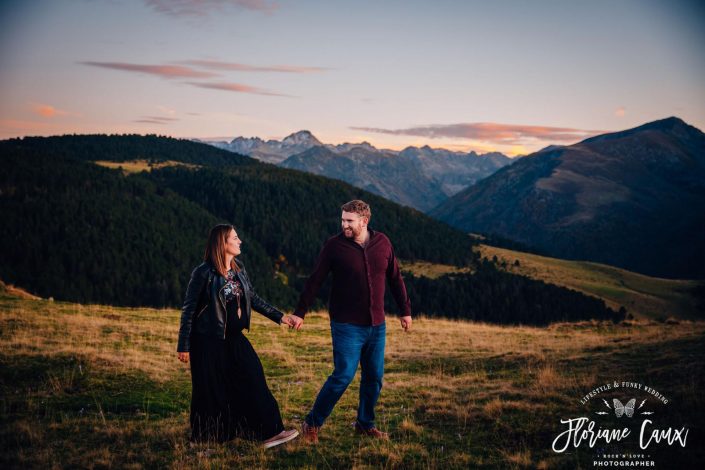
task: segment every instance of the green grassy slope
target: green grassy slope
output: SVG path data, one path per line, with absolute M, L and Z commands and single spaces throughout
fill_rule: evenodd
M 705 353 L 705 322 L 661 324 L 655 322 L 554 324 L 549 328 L 503 327 L 444 320 L 417 319 L 411 333 L 403 333 L 394 319 L 388 318 L 385 382 L 378 408 L 378 426 L 391 433 L 391 442 L 375 442 L 354 437 L 350 425 L 355 416 L 359 374 L 322 430 L 320 445 L 310 446 L 299 440 L 266 452 L 253 443 L 238 440 L 222 445 L 187 445 L 190 380 L 188 368 L 176 360 L 175 348 L 179 311 L 92 306 L 23 298 L 0 287 L 0 466 L 7 468 L 441 468 L 592 468 L 593 451 L 583 448 L 574 453 L 554 454 L 550 449 L 552 440 L 562 429 L 559 419 L 587 413 L 578 400 L 595 386 L 615 379 L 646 383 L 667 395 L 671 402 L 667 409 L 650 404 L 660 413 L 651 417 L 661 425 L 691 427 L 686 449 L 656 446 L 648 451 L 651 459 L 673 468 L 703 467 L 705 452 L 700 445 L 704 417 L 702 358 Z M 262 360 L 270 387 L 279 403 L 286 426 L 298 426 L 331 368 L 331 350 L 327 315 L 308 315 L 302 332 L 291 332 L 256 314 L 249 337 Z
M 499 262 L 506 261 L 505 270 L 514 273 L 573 289 L 604 299 L 609 307 L 617 310 L 622 305 L 635 316 L 654 319 L 664 319 L 670 317 L 686 319 L 705 319 L 705 305 L 700 304 L 692 291 L 696 287 L 705 285 L 703 281 L 677 280 L 655 278 L 607 265 L 591 262 L 564 260 L 484 245 L 479 245 L 481 256 L 491 259 L 496 256 Z M 519 260 L 519 265 L 515 266 L 515 260 Z

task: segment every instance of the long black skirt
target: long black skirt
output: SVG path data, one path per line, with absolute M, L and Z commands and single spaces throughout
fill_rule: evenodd
M 192 383 L 192 397 L 190 419 L 192 440 L 222 442 L 238 437 L 256 440 L 265 440 L 278 434 L 284 429 L 278 405 L 267 385 L 260 360 L 249 341 L 242 333 L 235 331 L 224 340 L 217 338 L 195 335 L 192 339 L 190 356 Z

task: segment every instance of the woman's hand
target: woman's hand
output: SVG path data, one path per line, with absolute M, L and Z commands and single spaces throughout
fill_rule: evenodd
M 303 324 L 303 319 L 295 315 L 291 315 L 290 317 L 289 315 L 290 324 L 289 322 L 290 327 L 296 330 L 300 330 Z
M 294 329 L 298 330 L 300 329 L 302 324 L 303 324 L 303 319 L 297 316 L 287 315 L 282 319 L 282 323 L 284 323 L 288 325 L 290 329 Z
M 181 362 L 186 363 L 188 363 L 190 358 L 190 353 L 188 352 L 178 352 L 178 358 Z

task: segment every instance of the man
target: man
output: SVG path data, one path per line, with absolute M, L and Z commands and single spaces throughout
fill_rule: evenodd
M 300 329 L 305 315 L 315 298 L 316 293 L 330 271 L 333 275 L 329 304 L 334 362 L 334 370 L 321 389 L 311 410 L 302 425 L 304 437 L 310 442 L 318 442 L 319 430 L 352 380 L 360 363 L 362 371 L 358 411 L 354 429 L 357 433 L 380 439 L 388 439 L 388 435 L 374 427 L 374 408 L 381 390 L 384 364 L 385 330 L 384 303 L 385 281 L 389 281 L 392 293 L 401 312 L 401 326 L 407 332 L 412 324 L 410 303 L 391 242 L 383 233 L 368 228 L 371 212 L 369 205 L 359 200 L 354 200 L 342 205 L 341 233 L 328 239 L 321 251 L 291 319 L 295 329 Z

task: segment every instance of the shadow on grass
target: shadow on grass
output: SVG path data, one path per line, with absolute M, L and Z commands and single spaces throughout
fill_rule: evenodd
M 63 413 L 89 413 L 100 409 L 103 414 L 151 416 L 160 417 L 181 412 L 189 406 L 190 388 L 186 377 L 164 382 L 152 381 L 145 372 L 132 370 L 128 373 L 112 369 L 109 364 L 101 364 L 92 359 L 75 355 L 44 356 L 40 355 L 0 355 L 0 389 L 4 398 L 3 415 L 9 416 L 15 413 L 36 411 L 41 408 L 45 412 L 58 409 Z

